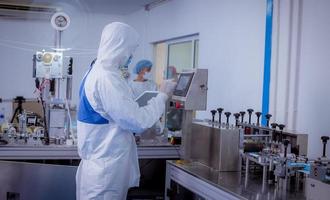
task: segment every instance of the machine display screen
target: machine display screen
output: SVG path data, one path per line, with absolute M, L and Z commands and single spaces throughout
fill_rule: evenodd
M 177 96 L 180 96 L 185 97 L 187 93 L 193 77 L 194 73 L 185 73 L 180 75 L 178 82 L 173 94 Z

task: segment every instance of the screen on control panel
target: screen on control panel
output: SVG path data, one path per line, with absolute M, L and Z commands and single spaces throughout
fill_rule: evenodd
M 186 96 L 190 85 L 193 77 L 194 73 L 185 73 L 180 75 L 178 82 L 173 94 L 177 96 L 181 96 L 184 97 Z

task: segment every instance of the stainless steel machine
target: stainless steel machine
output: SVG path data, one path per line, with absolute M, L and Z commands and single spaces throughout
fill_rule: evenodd
M 271 124 L 272 128 L 270 128 L 270 114 L 266 114 L 267 122 L 266 126 L 261 126 L 260 119 L 262 113 L 256 112 L 257 123 L 251 123 L 253 109 L 248 109 L 249 118 L 249 122 L 244 122 L 244 112 L 235 113 L 225 112 L 223 108 L 219 108 L 215 110 L 211 110 L 212 120 L 195 121 L 191 124 L 186 136 L 185 147 L 184 161 L 168 161 L 167 164 L 166 199 L 180 199 L 182 197 L 189 199 L 199 198 L 202 199 L 305 199 L 304 188 L 305 178 L 309 172 L 310 161 L 304 156 L 307 152 L 307 134 L 298 134 L 290 132 L 284 129 L 284 125 Z M 230 125 L 230 116 L 235 117 L 235 125 Z M 223 123 L 221 119 L 224 113 L 226 119 Z M 241 168 L 241 161 L 246 163 Z M 219 120 L 215 119 L 218 112 Z
M 190 144 L 191 139 L 190 139 L 192 127 L 194 112 L 198 110 L 206 110 L 207 102 L 207 93 L 208 69 L 193 69 L 195 70 L 185 71 L 181 73 L 176 87 L 173 93 L 172 99 L 170 102 L 169 110 L 173 112 L 179 111 L 178 112 L 182 113 L 181 126 L 182 133 L 181 152 L 181 156 L 186 159 L 189 159 L 190 150 L 191 142 Z
M 260 112 L 255 112 L 256 118 L 256 123 L 251 122 L 252 115 L 254 111 L 253 109 L 247 109 L 247 112 L 243 111 L 239 113 L 236 119 L 236 124 L 240 129 L 243 140 L 242 156 L 245 161 L 245 186 L 249 185 L 249 179 L 250 173 L 254 173 L 256 168 L 262 170 L 262 191 L 265 191 L 267 187 L 275 186 L 277 190 L 281 190 L 284 195 L 290 186 L 289 182 L 295 182 L 295 185 L 297 192 L 301 192 L 299 185 L 301 185 L 301 181 L 300 177 L 309 172 L 308 169 L 310 164 L 306 156 L 307 153 L 308 135 L 296 133 L 285 130 L 285 125 L 281 124 L 273 123 L 270 124 L 271 114 L 264 114 L 266 121 L 266 125 L 261 125 L 260 120 L 263 114 Z M 248 113 L 248 121 L 244 121 L 244 114 Z M 241 116 L 241 121 L 239 122 L 239 116 Z
M 76 188 L 75 181 L 75 177 L 77 166 L 52 165 L 46 164 L 41 164 L 18 162 L 4 161 L 0 161 L 0 168 L 1 174 L 0 185 L 1 183 L 0 192 L 0 199 L 5 200 L 20 200 L 27 199 L 42 200 L 47 199 L 52 200 L 56 200 L 60 199 L 65 200 L 71 200 L 76 198 L 75 192 Z
M 214 124 L 207 122 L 193 122 L 191 128 L 192 132 L 189 135 L 189 145 L 187 149 L 187 158 L 192 161 L 198 162 L 207 166 L 208 166 L 214 170 L 222 172 L 232 172 L 241 170 L 241 166 L 239 150 L 240 140 L 239 130 L 232 127 L 227 127 L 215 126 Z
M 330 160 L 326 155 L 326 149 L 327 141 L 329 140 L 329 136 L 322 136 L 321 138 L 323 145 L 323 153 L 321 157 L 316 160 L 311 164 L 309 177 L 306 180 L 306 194 L 307 200 L 328 200 L 330 196 Z
M 42 51 L 36 53 L 33 60 L 34 72 L 34 78 L 36 78 L 36 89 L 39 93 L 39 98 L 42 103 L 44 108 L 45 128 L 45 143 L 56 143 L 56 140 L 64 141 L 70 137 L 70 127 L 71 123 L 70 108 L 70 103 L 72 91 L 72 72 L 73 58 L 64 56 L 63 52 L 53 51 L 55 52 L 48 52 Z
M 270 114 L 264 114 L 260 112 L 255 112 L 256 123 L 252 123 L 252 119 L 254 110 L 250 108 L 245 111 L 238 112 L 236 116 L 237 126 L 241 128 L 241 131 L 244 136 L 245 143 L 244 152 L 259 152 L 266 147 L 271 148 L 275 148 L 283 153 L 284 151 L 284 147 L 282 143 L 285 139 L 289 140 L 288 153 L 293 153 L 300 156 L 307 156 L 308 140 L 308 134 L 299 133 L 291 131 L 285 129 L 285 124 L 271 123 L 270 122 L 272 115 Z M 264 116 L 266 120 L 266 124 L 262 125 L 260 122 L 261 116 Z M 249 115 L 248 116 L 248 120 L 244 121 L 245 114 Z M 239 122 L 239 117 L 242 119 Z
M 199 188 L 204 188 L 203 180 L 197 178 L 199 173 L 211 178 L 218 177 L 215 179 L 220 181 L 223 177 L 217 173 L 239 173 L 240 169 L 240 158 L 239 154 L 240 142 L 239 130 L 232 126 L 219 124 L 208 120 L 205 121 L 193 119 L 195 110 L 206 110 L 207 90 L 207 70 L 200 69 L 189 71 L 184 71 L 180 76 L 170 104 L 170 109 L 182 112 L 182 127 L 181 160 L 172 162 L 184 168 L 176 167 L 171 167 L 167 163 L 167 169 L 165 195 L 165 199 L 204 199 L 204 194 L 199 196 L 197 191 L 191 190 L 195 193 L 193 195 L 182 193 L 184 187 L 189 187 L 197 184 Z M 195 182 L 189 179 L 190 176 L 185 172 L 185 167 L 193 169 Z M 225 195 L 224 192 L 219 192 L 226 197 L 225 199 L 232 199 L 227 197 L 232 195 Z M 223 199 L 218 196 L 217 199 Z

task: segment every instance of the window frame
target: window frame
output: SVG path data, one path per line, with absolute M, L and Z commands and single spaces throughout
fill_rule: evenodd
M 197 68 L 198 63 L 196 63 L 196 57 L 195 59 L 196 53 L 196 42 L 197 40 L 199 44 L 199 34 L 193 34 L 195 35 L 183 36 L 181 37 L 176 39 L 166 40 L 165 42 L 167 46 L 166 65 L 167 69 L 165 70 L 167 71 L 168 68 L 170 63 L 169 64 L 170 60 L 169 56 L 170 54 L 170 46 L 172 45 L 185 43 L 190 42 L 192 45 L 191 57 L 192 59 L 191 61 L 192 65 L 192 69 Z M 166 72 L 166 77 L 167 77 L 167 73 Z M 198 50 L 199 52 L 199 49 Z

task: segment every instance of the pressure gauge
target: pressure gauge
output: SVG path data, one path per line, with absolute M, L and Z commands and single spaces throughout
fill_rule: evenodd
M 43 56 L 42 60 L 44 65 L 51 65 L 52 63 L 53 55 L 50 53 L 45 53 Z
M 70 24 L 70 20 L 69 16 L 65 13 L 61 12 L 58 12 L 54 14 L 51 19 L 51 23 L 54 29 L 60 31 L 62 31 L 66 29 Z

